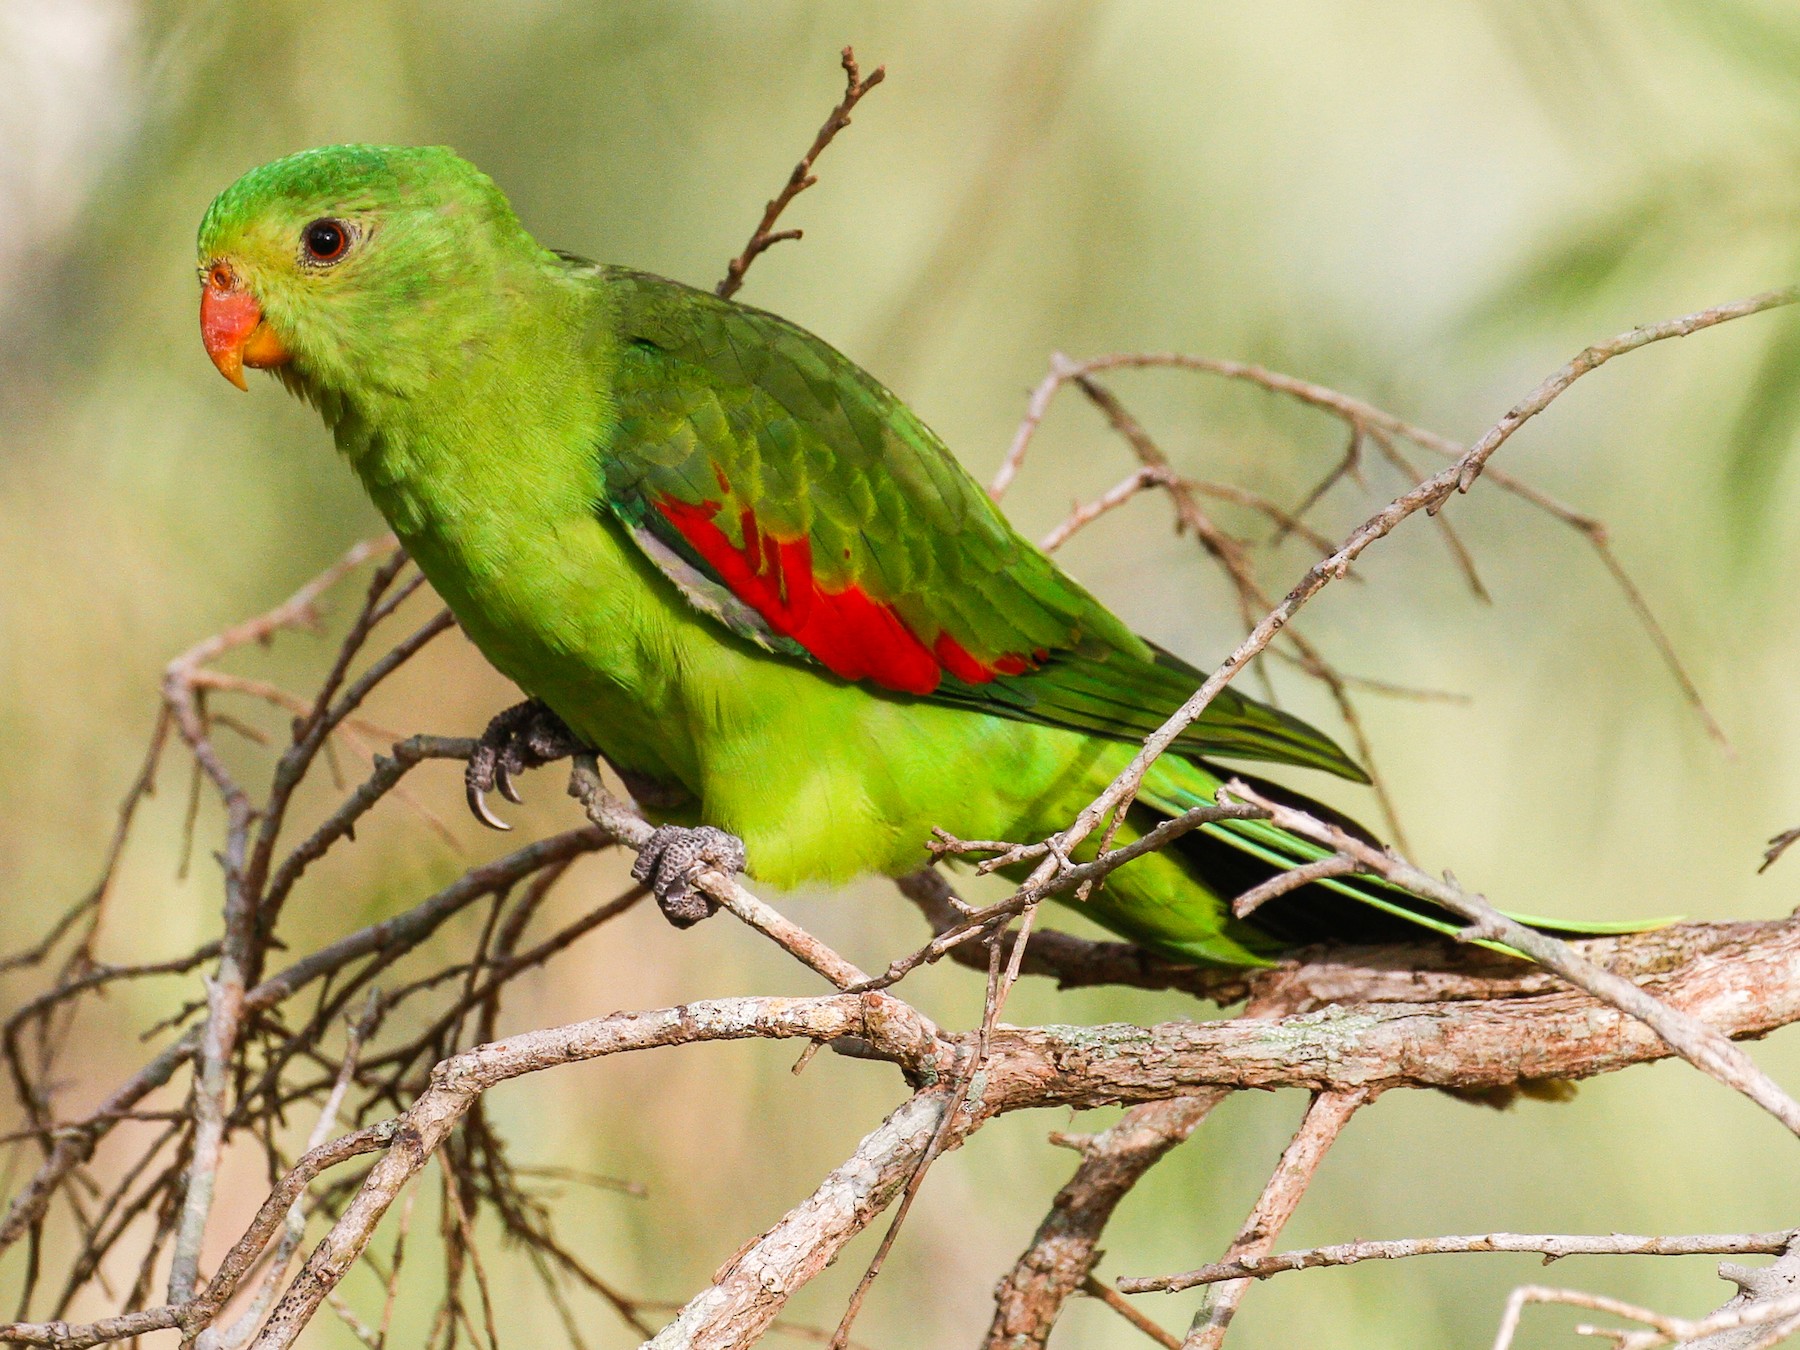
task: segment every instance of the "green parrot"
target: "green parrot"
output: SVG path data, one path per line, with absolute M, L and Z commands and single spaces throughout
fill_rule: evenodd
M 493 720 L 467 770 L 470 809 L 494 826 L 483 795 L 496 787 L 516 802 L 515 774 L 587 747 L 602 753 L 660 828 L 636 865 L 673 921 L 686 925 L 711 911 L 690 880 L 702 865 L 742 871 L 779 888 L 915 870 L 936 826 L 963 838 L 1036 840 L 1066 825 L 1204 678 L 1195 667 L 1141 639 L 1012 527 L 936 436 L 889 390 L 822 340 L 777 316 L 644 273 L 539 246 L 491 179 L 447 149 L 346 145 L 302 152 L 248 172 L 211 203 L 198 234 L 203 343 L 220 372 L 243 389 L 245 366 L 265 369 L 317 408 L 375 504 L 484 656 L 529 697 Z M 1183 960 L 1249 967 L 1316 940 L 1371 941 L 1459 926 L 1432 906 L 1365 880 L 1313 882 L 1237 921 L 1229 901 L 1261 880 L 1324 852 L 1259 820 L 1211 824 L 1114 872 L 1081 908 L 1121 936 Z M 1214 759 L 1269 761 L 1367 781 L 1360 767 L 1322 732 L 1227 688 L 1153 767 L 1115 839 L 1122 844 L 1213 797 L 1229 774 Z

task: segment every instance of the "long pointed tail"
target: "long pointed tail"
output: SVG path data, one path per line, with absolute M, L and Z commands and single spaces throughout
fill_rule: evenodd
M 1280 873 L 1330 856 L 1330 850 L 1261 820 L 1206 824 L 1173 844 L 1159 866 L 1142 859 L 1118 870 L 1089 908 L 1093 917 L 1122 934 L 1172 955 L 1232 965 L 1265 963 L 1286 950 L 1317 944 L 1377 944 L 1416 941 L 1427 932 L 1452 937 L 1466 925 L 1457 916 L 1374 877 L 1321 878 L 1267 901 L 1243 921 L 1230 915 L 1232 900 Z M 1260 792 L 1375 842 L 1375 836 L 1356 822 L 1296 792 L 1245 774 L 1231 774 L 1203 762 L 1170 759 L 1158 763 L 1146 783 L 1132 824 L 1135 833 L 1154 827 L 1158 820 L 1209 802 L 1227 777 L 1239 777 Z M 1638 931 L 1668 922 L 1580 922 L 1514 914 L 1520 921 L 1557 935 L 1586 936 Z

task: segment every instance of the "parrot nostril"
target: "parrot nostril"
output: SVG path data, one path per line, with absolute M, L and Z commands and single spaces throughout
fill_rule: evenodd
M 218 291 L 227 292 L 234 290 L 237 284 L 235 275 L 228 265 L 221 261 L 213 264 L 208 273 L 208 284 Z

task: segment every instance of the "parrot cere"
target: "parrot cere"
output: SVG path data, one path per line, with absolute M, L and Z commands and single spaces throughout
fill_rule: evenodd
M 817 337 L 776 316 L 658 277 L 549 250 L 531 238 L 494 182 L 447 149 L 340 146 L 303 152 L 249 172 L 213 201 L 198 232 L 202 339 L 219 372 L 244 389 L 244 367 L 265 369 L 318 410 L 375 504 L 479 650 L 531 700 L 496 717 L 467 771 L 471 807 L 492 824 L 483 796 L 524 770 L 590 747 L 609 761 L 660 828 L 637 868 L 678 924 L 704 917 L 710 903 L 686 884 L 702 863 L 788 887 L 919 868 L 934 826 L 964 838 L 1037 840 L 1065 826 L 1203 680 L 1202 672 L 1141 639 L 1015 530 L 933 433 L 873 377 Z M 1231 898 L 1327 851 L 1256 820 L 1211 823 L 1115 871 L 1080 908 L 1118 934 L 1184 960 L 1252 966 L 1311 941 L 1382 941 L 1461 926 L 1452 916 L 1369 878 L 1314 881 L 1234 920 Z M 1303 766 L 1366 782 L 1360 767 L 1320 731 L 1227 688 L 1151 769 L 1114 842 L 1124 844 L 1213 796 L 1229 774 L 1214 758 Z M 1556 924 L 1558 931 L 1617 931 L 1620 926 Z

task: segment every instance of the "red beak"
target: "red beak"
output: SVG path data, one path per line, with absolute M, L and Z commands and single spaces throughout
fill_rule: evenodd
M 209 269 L 203 285 L 200 308 L 200 324 L 204 347 L 217 370 L 242 391 L 248 388 L 242 369 L 247 365 L 257 369 L 278 366 L 289 360 L 289 353 L 263 319 L 259 305 L 225 262 L 217 262 Z

